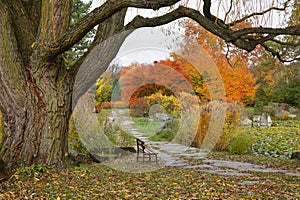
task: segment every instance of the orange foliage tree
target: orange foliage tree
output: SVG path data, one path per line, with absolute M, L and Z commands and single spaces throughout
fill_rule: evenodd
M 164 97 L 179 96 L 182 91 L 189 92 L 193 93 L 193 89 L 189 82 L 181 72 L 174 68 L 162 63 L 155 62 L 152 64 L 139 64 L 135 63 L 127 67 L 123 67 L 121 71 L 120 70 L 119 80 L 121 92 L 121 98 L 123 102 L 129 104 L 129 107 L 138 107 L 138 105 L 142 105 L 146 103 L 143 101 L 144 97 L 148 97 L 156 93 L 161 93 Z
M 199 72 L 191 63 L 176 55 L 176 53 L 173 53 L 172 56 L 174 60 L 169 59 L 156 62 L 157 64 L 164 65 L 176 70 L 177 71 L 186 79 L 193 88 L 194 93 L 198 96 L 201 101 L 209 100 L 210 98 L 209 91 L 207 85 L 207 84 Z
M 216 37 L 212 34 L 204 29 L 200 26 L 191 21 L 184 21 L 183 25 L 186 29 L 185 35 L 186 37 L 186 46 L 188 46 L 190 42 L 196 42 L 200 44 L 206 52 L 207 51 L 218 68 L 225 87 L 226 93 L 226 100 L 231 101 L 238 101 L 242 102 L 246 104 L 254 102 L 255 97 L 255 93 L 258 87 L 256 83 L 257 80 L 251 72 L 248 66 L 248 63 L 253 63 L 256 56 L 252 56 L 257 52 L 253 52 L 252 55 L 243 51 L 239 49 L 228 46 L 224 41 Z M 226 45 L 228 47 L 226 55 L 225 53 Z M 243 26 L 249 26 L 247 23 Z
M 120 77 L 127 76 L 123 82 L 122 95 L 133 95 L 129 98 L 138 98 L 151 95 L 158 92 L 168 96 L 174 95 L 173 89 L 185 91 L 185 84 L 182 84 L 183 79 L 193 88 L 193 92 L 199 97 L 201 101 L 210 100 L 210 97 L 208 85 L 197 69 L 189 62 L 175 53 L 173 53 L 171 59 L 156 61 L 152 64 L 144 64 L 134 63 L 128 67 L 124 67 L 120 72 Z M 253 103 L 255 98 L 255 93 L 258 87 L 257 80 L 250 71 L 248 64 L 254 61 L 255 56 L 250 55 L 236 48 L 228 48 L 227 54 L 224 53 L 225 46 L 225 42 L 208 32 L 200 26 L 195 23 L 187 20 L 184 24 L 186 31 L 185 35 L 186 39 L 181 51 L 185 51 L 189 46 L 191 41 L 196 42 L 201 45 L 215 63 L 220 73 L 226 92 L 226 101 L 238 101 L 246 104 Z M 165 67 L 166 67 L 179 73 L 170 73 Z M 245 24 L 245 26 L 249 26 L 249 24 Z

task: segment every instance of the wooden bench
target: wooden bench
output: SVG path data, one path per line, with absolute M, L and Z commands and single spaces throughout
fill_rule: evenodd
M 136 137 L 137 149 L 137 163 L 141 157 L 143 162 L 147 161 L 150 162 L 156 162 L 154 163 L 158 164 L 157 158 L 157 154 L 159 153 L 156 153 L 152 150 L 149 148 L 145 146 L 145 142 L 137 138 Z M 156 159 L 152 159 L 153 156 Z

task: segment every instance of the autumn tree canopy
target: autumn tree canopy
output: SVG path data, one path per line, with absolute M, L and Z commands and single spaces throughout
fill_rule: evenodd
M 258 87 L 257 79 L 251 72 L 251 66 L 253 62 L 257 62 L 258 56 L 254 55 L 258 52 L 261 52 L 261 48 L 257 49 L 250 53 L 246 53 L 242 50 L 233 47 L 229 47 L 223 40 L 210 33 L 200 26 L 192 21 L 188 20 L 181 24 L 185 27 L 187 44 L 192 41 L 200 44 L 209 55 L 216 65 L 220 73 L 226 92 L 226 99 L 230 101 L 239 101 L 245 103 L 253 103 L 255 98 L 255 94 Z
M 1 150 L 1 158 L 9 170 L 19 166 L 38 164 L 43 164 L 60 168 L 64 167 L 66 157 L 69 119 L 72 113 L 72 109 L 80 97 L 95 83 L 98 78 L 107 68 L 109 64 L 115 56 L 126 37 L 135 30 L 142 27 L 153 27 L 163 25 L 183 17 L 187 17 L 193 20 L 208 31 L 229 43 L 249 52 L 255 49 L 259 45 L 271 51 L 274 55 L 283 59 L 282 52 L 267 48 L 269 42 L 281 45 L 290 45 L 281 40 L 282 35 L 300 38 L 300 30 L 298 22 L 291 24 L 286 23 L 279 27 L 272 27 L 267 24 L 261 24 L 259 19 L 253 27 L 238 27 L 240 23 L 246 20 L 255 19 L 261 16 L 267 16 L 274 10 L 288 15 L 289 8 L 297 2 L 289 0 L 283 1 L 258 1 L 240 1 L 236 3 L 229 1 L 212 4 L 211 0 L 196 1 L 198 6 L 188 6 L 188 1 L 172 0 L 107 0 L 86 15 L 75 25 L 70 24 L 71 13 L 73 0 L 16 0 L 12 1 L 4 0 L 0 2 L 0 85 L 1 89 L 0 98 L 0 108 L 3 115 L 4 128 Z M 64 54 L 81 41 L 95 27 L 97 28 L 94 39 L 88 45 L 84 53 L 70 64 Z M 132 20 L 125 24 L 126 11 L 130 8 L 138 8 L 159 11 L 157 16 L 147 18 L 137 15 Z M 229 5 L 225 6 L 224 15 L 219 16 L 214 13 L 212 8 L 225 3 Z M 248 12 L 236 12 L 243 9 Z

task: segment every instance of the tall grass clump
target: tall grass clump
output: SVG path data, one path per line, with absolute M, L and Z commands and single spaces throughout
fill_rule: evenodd
M 240 104 L 235 102 L 228 103 L 220 101 L 215 101 L 205 104 L 200 107 L 200 120 L 196 136 L 192 144 L 192 146 L 202 149 L 207 150 L 211 150 L 213 149 L 219 151 L 223 151 L 227 150 L 231 140 L 236 133 L 240 124 L 240 119 L 242 112 L 242 108 Z

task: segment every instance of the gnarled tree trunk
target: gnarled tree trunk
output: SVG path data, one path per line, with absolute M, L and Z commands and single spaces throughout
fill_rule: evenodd
M 27 81 L 23 82 L 21 76 L 18 84 L 20 90 L 10 91 L 11 86 L 6 85 L 8 89 L 4 92 L 5 96 L 0 99 L 2 107 L 4 126 L 4 132 L 2 150 L 2 158 L 6 163 L 9 170 L 21 165 L 43 164 L 52 166 L 63 167 L 64 158 L 67 151 L 68 124 L 71 113 L 71 98 L 73 83 L 73 79 L 69 74 L 57 67 L 61 63 L 46 63 L 45 71 L 41 70 L 34 72 L 30 69 L 27 69 L 25 74 L 20 75 L 26 77 Z M 8 82 L 1 76 L 1 82 Z M 7 97 L 12 97 L 10 101 Z
M 0 4 L 0 75 L 0 108 L 3 115 L 3 136 L 1 148 L 1 158 L 6 163 L 8 171 L 22 165 L 43 164 L 52 166 L 63 167 L 64 159 L 67 152 L 68 125 L 71 112 L 72 93 L 74 82 L 74 74 L 68 71 L 65 66 L 61 55 L 46 59 L 42 56 L 46 49 L 46 44 L 52 42 L 66 30 L 68 26 L 68 11 L 70 8 L 70 0 L 62 2 L 58 1 L 42 1 L 43 7 L 42 13 L 45 17 L 39 20 L 39 15 L 40 3 L 37 1 L 33 4 L 28 5 L 20 1 L 9 2 L 3 1 Z M 29 15 L 30 8 L 36 8 L 33 13 Z M 65 16 L 67 18 L 62 20 L 60 18 Z M 37 29 L 38 23 L 41 30 Z
M 48 166 L 63 167 L 67 151 L 68 127 L 70 117 L 72 113 L 72 104 L 76 103 L 79 96 L 85 92 L 105 70 L 118 51 L 122 43 L 130 32 L 130 30 L 118 37 L 109 38 L 121 32 L 124 26 L 125 8 L 120 11 L 100 24 L 96 39 L 86 54 L 71 67 L 66 67 L 63 54 L 53 54 L 58 49 L 54 47 L 60 45 L 58 39 L 68 32 L 71 0 L 56 0 L 48 1 L 32 0 L 31 4 L 21 0 L 17 0 L 12 3 L 7 1 L 0 1 L 0 89 L 0 110 L 3 116 L 3 136 L 1 148 L 1 157 L 9 171 L 19 166 L 24 166 L 36 164 L 43 164 Z M 78 69 L 84 61 L 89 59 L 94 59 L 98 60 L 93 66 L 89 66 L 82 71 Z M 97 59 L 101 53 L 105 53 L 105 59 Z M 77 73 L 82 75 L 76 80 L 78 87 L 74 86 Z M 96 48 L 97 53 L 91 53 Z M 72 96 L 76 99 L 72 101 Z

